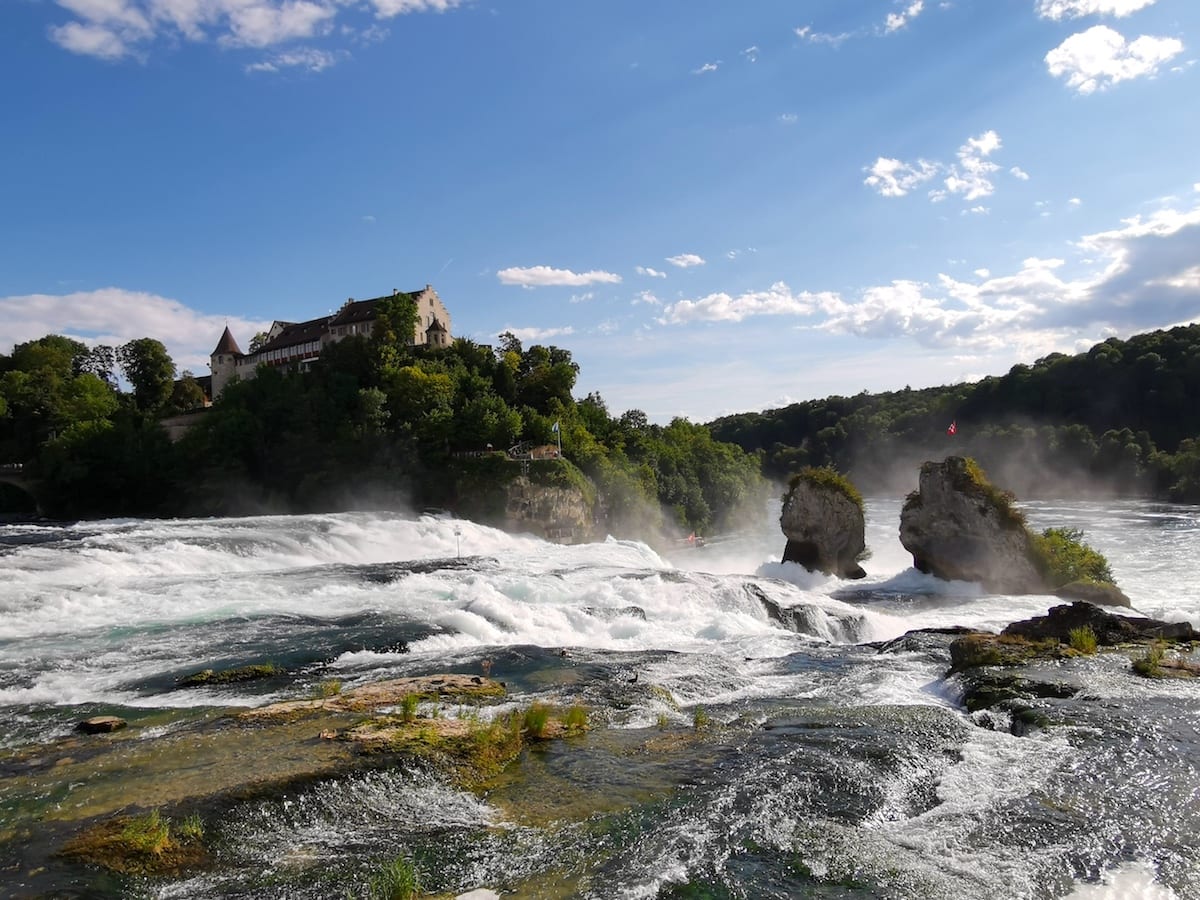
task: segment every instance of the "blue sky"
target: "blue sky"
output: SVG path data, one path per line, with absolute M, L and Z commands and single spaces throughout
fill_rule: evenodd
M 52 332 L 110 344 L 146 335 L 164 340 L 180 368 L 201 373 L 226 321 L 244 345 L 274 318 L 297 321 L 328 313 L 344 301 L 433 284 L 453 314 L 454 334 L 491 344 L 501 332 L 570 349 L 582 369 L 577 396 L 598 390 L 614 414 L 637 407 L 659 422 L 770 408 L 813 397 L 972 380 L 1055 351 L 1075 352 L 1098 340 L 1200 319 L 1200 3 L 1190 0 L 686 0 L 6 0 L 0 7 L 0 210 L 0 349 Z

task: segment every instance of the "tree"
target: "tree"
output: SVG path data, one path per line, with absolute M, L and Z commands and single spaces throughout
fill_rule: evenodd
M 255 353 L 268 341 L 268 333 L 260 331 L 253 336 L 250 341 L 248 351 L 251 354 Z
M 133 340 L 121 346 L 116 353 L 124 375 L 133 387 L 135 403 L 142 412 L 156 411 L 171 395 L 175 373 L 175 366 L 165 347 L 160 341 L 148 337 Z
M 112 346 L 106 345 L 98 345 L 89 349 L 84 355 L 76 358 L 75 365 L 76 374 L 92 374 L 99 378 L 112 387 L 116 386 L 115 370 L 117 365 L 116 352 Z

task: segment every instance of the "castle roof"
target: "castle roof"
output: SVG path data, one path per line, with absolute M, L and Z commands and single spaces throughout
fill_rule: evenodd
M 226 326 L 218 344 L 211 355 L 226 354 L 231 354 L 239 356 L 243 355 L 228 326 Z
M 447 330 L 445 327 L 435 315 L 431 324 L 426 330 L 427 332 L 446 332 Z
M 332 318 L 326 316 L 304 322 L 286 324 L 275 337 L 266 342 L 257 350 L 255 355 L 272 350 L 280 349 L 314 341 L 320 341 L 322 336 L 326 331 Z

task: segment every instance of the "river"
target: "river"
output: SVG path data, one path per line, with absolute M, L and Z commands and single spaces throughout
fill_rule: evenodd
M 483 886 L 509 897 L 1200 898 L 1200 692 L 1193 681 L 1137 679 L 1120 653 L 1061 663 L 1080 691 L 1048 709 L 1053 725 L 1016 735 L 989 713 L 967 713 L 943 653 L 878 651 L 878 645 L 912 629 L 962 625 L 992 630 L 1047 610 L 1055 598 L 986 594 L 975 584 L 943 583 L 915 571 L 898 541 L 899 499 L 867 500 L 868 579 L 845 583 L 782 564 L 777 502 L 754 531 L 657 552 L 642 543 L 616 540 L 566 547 L 442 516 L 388 513 L 0 526 L 0 762 L 71 738 L 78 720 L 104 712 L 126 717 L 137 740 L 152 741 L 236 708 L 310 695 L 332 677 L 347 687 L 406 674 L 490 671 L 509 686 L 505 709 L 537 701 L 588 706 L 597 725 L 585 736 L 526 751 L 520 777 L 476 797 L 415 769 L 380 767 L 223 803 L 205 812 L 215 861 L 200 873 L 130 882 L 53 861 L 40 873 L 30 867 L 61 824 L 84 816 L 88 777 L 31 790 L 10 768 L 0 782 L 0 884 L 14 896 L 361 897 L 370 871 L 399 852 L 415 860 L 428 891 L 446 896 Z M 1141 614 L 1200 626 L 1200 508 L 1138 501 L 1022 503 L 1032 525 L 1083 528 Z M 280 666 L 279 677 L 220 687 L 180 688 L 181 675 L 266 661 Z M 771 621 L 759 596 L 797 610 L 798 633 Z M 711 721 L 702 739 L 692 740 L 698 716 Z M 97 772 L 119 794 L 121 775 Z M 229 765 L 256 766 L 251 754 Z

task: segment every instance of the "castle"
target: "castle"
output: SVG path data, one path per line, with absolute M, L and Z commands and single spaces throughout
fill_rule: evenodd
M 352 297 L 334 314 L 299 323 L 275 321 L 260 346 L 244 354 L 227 326 L 210 357 L 211 379 L 211 397 L 215 400 L 234 375 L 243 380 L 255 377 L 259 365 L 307 370 L 320 355 L 324 347 L 350 336 L 371 336 L 376 318 L 376 306 L 385 296 L 356 302 Z M 417 314 L 411 344 L 445 347 L 451 344 L 451 321 L 449 312 L 432 286 L 427 283 L 424 288 L 409 295 L 416 302 Z

